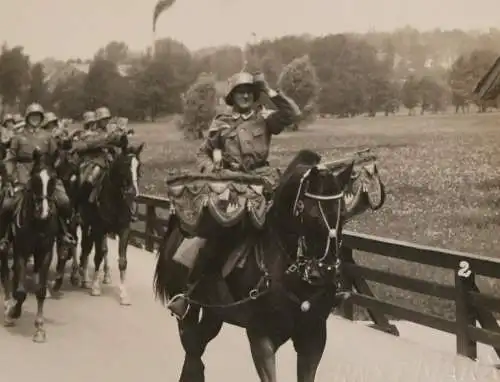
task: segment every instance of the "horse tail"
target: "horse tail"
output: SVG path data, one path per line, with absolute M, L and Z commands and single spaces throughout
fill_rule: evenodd
M 158 252 L 153 281 L 153 287 L 156 298 L 160 300 L 165 305 L 171 296 L 182 292 L 187 280 L 189 270 L 185 267 L 173 261 L 173 257 L 184 239 L 184 236 L 181 230 L 178 218 L 174 215 L 169 218 L 166 231 L 160 245 Z

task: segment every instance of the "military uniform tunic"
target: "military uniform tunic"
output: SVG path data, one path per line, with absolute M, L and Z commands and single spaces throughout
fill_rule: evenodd
M 246 114 L 235 113 L 217 115 L 209 130 L 208 137 L 198 151 L 197 158 L 200 171 L 210 171 L 213 167 L 213 156 L 214 150 L 219 149 L 222 153 L 222 168 L 238 171 L 249 172 L 268 165 L 269 152 L 272 135 L 278 135 L 289 125 L 293 123 L 300 112 L 296 104 L 290 99 L 279 92 L 275 97 L 271 98 L 277 110 L 267 110 L 251 111 Z
M 10 146 L 7 151 L 5 159 L 5 168 L 7 179 L 13 183 L 25 186 L 30 179 L 30 174 L 33 162 L 33 154 L 36 148 L 41 152 L 43 158 L 49 166 L 53 166 L 57 152 L 57 144 L 50 132 L 39 128 L 34 129 L 26 126 L 22 131 L 13 137 Z M 68 212 L 69 206 L 69 200 L 61 180 L 57 179 L 53 197 L 56 204 L 60 211 L 63 215 Z M 6 209 L 12 208 L 16 198 L 8 198 L 6 197 L 3 204 Z

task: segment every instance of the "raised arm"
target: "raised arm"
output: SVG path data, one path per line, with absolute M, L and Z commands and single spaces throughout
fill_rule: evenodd
M 267 93 L 270 99 L 276 108 L 277 109 L 264 113 L 266 125 L 270 133 L 274 135 L 280 134 L 287 126 L 291 125 L 297 121 L 301 114 L 301 112 L 297 104 L 290 98 L 279 92 L 269 89 Z
M 281 133 L 286 127 L 297 121 L 301 114 L 300 108 L 298 106 L 293 100 L 286 96 L 281 92 L 273 90 L 266 81 L 263 74 L 259 73 L 254 76 L 254 83 L 260 91 L 266 94 L 274 105 L 276 109 L 271 111 L 267 110 L 260 112 L 265 119 L 267 128 L 270 134 L 276 135 Z

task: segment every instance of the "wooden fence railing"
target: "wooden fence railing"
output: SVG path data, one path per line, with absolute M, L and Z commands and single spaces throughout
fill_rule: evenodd
M 456 335 L 456 353 L 473 359 L 477 359 L 477 342 L 492 346 L 500 358 L 500 328 L 493 313 L 500 313 L 500 298 L 489 294 L 481 293 L 476 283 L 477 275 L 500 280 L 500 260 L 471 254 L 424 246 L 385 238 L 345 231 L 343 237 L 343 250 L 341 255 L 345 266 L 345 281 L 353 290 L 353 297 L 344 303 L 339 312 L 346 318 L 354 320 L 354 305 L 365 308 L 374 323 L 374 327 L 395 335 L 399 335 L 397 328 L 389 323 L 388 317 L 410 321 Z M 144 243 L 144 248 L 148 251 L 154 251 L 164 232 L 170 205 L 168 199 L 141 195 L 136 201 L 143 206 L 137 225 L 133 230 L 133 237 Z M 367 281 L 373 282 L 449 301 L 455 305 L 455 320 L 405 307 L 375 296 Z M 386 270 L 375 269 L 355 263 L 353 255 L 356 251 L 388 258 L 402 260 L 416 264 L 435 267 L 454 272 L 454 283 L 446 284 L 439 281 L 406 276 Z

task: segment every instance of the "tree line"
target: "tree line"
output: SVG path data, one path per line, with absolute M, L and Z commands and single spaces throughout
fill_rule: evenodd
M 162 115 L 188 112 L 181 125 L 189 134 L 206 128 L 205 120 L 223 107 L 219 102 L 227 78 L 244 67 L 249 71 L 263 71 L 272 86 L 281 86 L 304 109 L 304 121 L 309 121 L 319 114 L 348 117 L 364 114 L 374 116 L 378 113 L 389 115 L 403 105 L 411 113 L 440 112 L 452 105 L 458 110 L 466 110 L 471 104 L 477 104 L 479 112 L 497 104 L 481 104 L 474 99 L 471 92 L 475 84 L 496 58 L 500 50 L 500 30 L 492 29 L 487 32 L 446 31 L 438 30 L 423 32 L 407 27 L 390 33 L 340 34 L 319 37 L 307 36 L 287 36 L 246 45 L 244 49 L 236 46 L 220 46 L 192 52 L 182 43 L 168 38 L 157 41 L 153 55 L 151 51 L 132 52 L 125 43 L 114 41 L 101 48 L 91 60 L 76 59 L 64 62 L 54 59 L 32 62 L 23 47 L 3 45 L 0 56 L 0 93 L 3 111 L 22 110 L 26 104 L 35 100 L 62 116 L 79 119 L 84 110 L 106 105 L 116 114 L 135 120 L 154 120 Z

